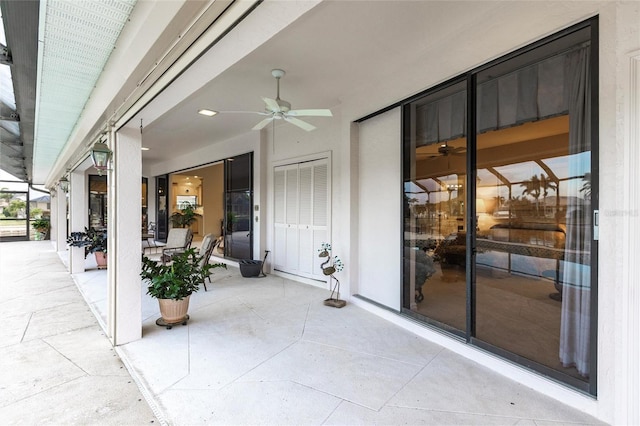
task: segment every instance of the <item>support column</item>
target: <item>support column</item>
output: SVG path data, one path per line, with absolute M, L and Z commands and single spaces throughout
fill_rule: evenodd
M 640 424 L 640 408 L 638 402 L 640 398 L 640 366 L 637 362 L 640 358 L 640 269 L 638 262 L 640 255 L 640 244 L 637 238 L 640 232 L 640 173 L 636 163 L 640 150 L 640 49 L 629 54 L 628 89 L 623 91 L 628 99 L 627 109 L 623 116 L 625 125 L 623 138 L 624 142 L 624 179 L 622 180 L 624 189 L 624 209 L 618 212 L 621 216 L 618 222 L 622 224 L 621 238 L 623 242 L 623 249 L 620 253 L 624 276 L 621 291 L 615 292 L 616 319 L 615 336 L 616 358 L 614 364 L 616 368 L 616 383 L 619 383 L 615 399 L 616 403 L 614 424 Z M 601 212 L 607 210 L 601 206 Z M 603 256 L 602 250 L 599 256 Z
M 56 193 L 55 199 L 56 201 L 55 206 L 52 210 L 52 216 L 51 220 L 52 228 L 52 240 L 55 232 L 55 250 L 58 252 L 67 250 L 66 237 L 67 239 L 67 194 L 57 186 L 51 191 Z
M 142 338 L 141 280 L 140 276 L 141 264 L 141 149 L 141 135 L 138 129 L 123 128 L 116 134 L 114 130 L 109 133 L 109 146 L 113 153 L 113 166 L 109 174 L 108 204 L 109 208 L 108 233 L 109 243 L 108 254 L 109 258 L 108 279 L 108 305 L 107 325 L 110 339 L 114 345 L 122 345 Z
M 84 171 L 72 171 L 69 178 L 70 182 L 69 197 L 69 222 L 70 232 L 83 232 L 87 223 L 88 203 Z M 85 258 L 84 253 L 85 249 L 82 247 L 69 247 L 69 260 L 70 270 L 71 274 L 85 272 Z
M 57 196 L 57 188 L 53 187 L 55 188 L 50 189 L 50 215 L 49 213 L 50 227 L 49 231 L 50 235 L 50 241 L 55 249 L 57 246 L 57 228 L 58 206 L 59 200 Z

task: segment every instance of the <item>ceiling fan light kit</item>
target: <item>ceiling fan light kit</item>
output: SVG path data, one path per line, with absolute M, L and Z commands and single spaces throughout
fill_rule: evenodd
M 275 120 L 281 119 L 302 129 L 310 132 L 317 128 L 313 125 L 297 118 L 298 117 L 332 117 L 332 112 L 328 109 L 306 109 L 292 110 L 290 102 L 280 99 L 280 79 L 286 74 L 284 70 L 278 69 L 273 69 L 271 73 L 276 80 L 277 84 L 277 95 L 275 99 L 264 97 L 262 99 L 265 104 L 265 111 L 218 111 L 221 113 L 252 113 L 265 116 L 267 117 L 255 125 L 251 130 L 260 130 Z M 198 111 L 201 114 L 211 116 L 215 115 L 219 112 L 205 109 Z M 213 114 L 206 114 L 208 112 Z

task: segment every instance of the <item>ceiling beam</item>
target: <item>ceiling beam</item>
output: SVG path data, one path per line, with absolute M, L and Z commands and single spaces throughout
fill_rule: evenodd
M 9 105 L 4 102 L 0 101 L 0 120 L 5 121 L 20 121 L 19 119 L 19 115 L 16 110 L 16 109 Z
M 19 147 L 23 146 L 23 142 L 18 138 L 14 138 L 9 140 L 4 140 L 0 141 L 0 143 L 9 147 Z
M 13 63 L 12 57 L 8 47 L 1 43 L 0 44 L 0 64 L 8 65 L 12 65 Z
M 14 112 L 15 113 L 11 113 L 8 115 L 0 114 L 0 120 L 4 121 L 8 121 L 19 122 L 20 120 L 19 116 L 18 114 Z

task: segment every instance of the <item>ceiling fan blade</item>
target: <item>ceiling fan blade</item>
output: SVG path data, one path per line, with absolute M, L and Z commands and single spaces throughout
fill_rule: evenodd
M 274 112 L 280 112 L 281 110 L 280 106 L 275 99 L 267 98 L 264 97 L 262 98 L 266 105 L 267 109 L 268 110 Z
M 272 121 L 273 121 L 274 117 L 272 116 L 261 121 L 252 128 L 252 130 L 260 130 L 263 128 Z
M 333 117 L 332 112 L 328 109 L 306 109 L 302 110 L 291 110 L 287 112 L 287 115 L 296 117 L 305 116 L 320 116 Z
M 283 118 L 290 123 L 295 125 L 307 131 L 311 131 L 316 129 L 316 127 L 306 122 L 293 117 L 284 116 Z

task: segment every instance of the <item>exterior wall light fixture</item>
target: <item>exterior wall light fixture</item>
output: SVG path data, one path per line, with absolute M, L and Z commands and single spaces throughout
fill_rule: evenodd
M 61 188 L 63 192 L 67 193 L 69 190 L 69 180 L 65 177 L 67 176 L 63 176 L 60 180 L 59 182 L 60 190 Z
M 103 171 L 108 170 L 108 164 L 112 156 L 112 152 L 107 145 L 101 142 L 96 142 L 91 150 L 91 158 L 93 162 L 94 167 L 98 170 L 98 174 L 101 175 Z

